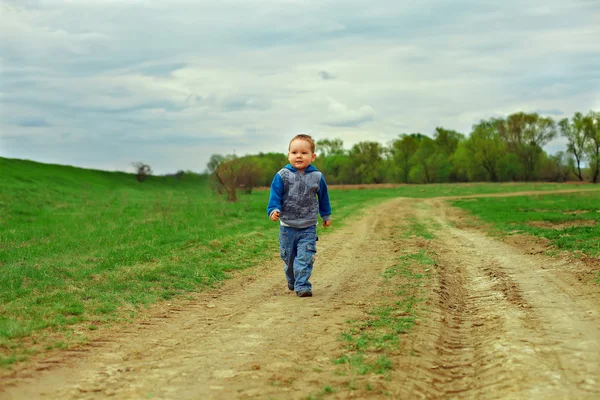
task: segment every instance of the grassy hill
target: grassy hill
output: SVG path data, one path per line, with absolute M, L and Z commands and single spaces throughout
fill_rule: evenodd
M 137 182 L 133 174 L 89 170 L 71 167 L 0 158 L 0 318 L 0 347 L 7 363 L 14 361 L 13 353 L 18 353 L 18 340 L 43 330 L 68 332 L 68 325 L 85 322 L 92 330 L 103 322 L 125 315 L 133 317 L 139 307 L 181 293 L 198 290 L 225 277 L 226 271 L 246 267 L 270 254 L 275 247 L 276 235 L 267 237 L 257 232 L 276 228 L 265 216 L 265 200 L 259 196 L 246 196 L 238 203 L 230 204 L 213 194 L 205 177 L 186 175 L 181 181 L 174 177 L 151 177 L 143 183 Z M 254 238 L 242 248 L 237 242 L 248 235 Z

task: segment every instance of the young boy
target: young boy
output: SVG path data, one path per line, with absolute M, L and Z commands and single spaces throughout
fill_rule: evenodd
M 294 290 L 299 297 L 312 297 L 312 286 L 309 281 L 312 271 L 316 250 L 318 215 L 322 218 L 324 227 L 331 226 L 331 209 L 327 185 L 321 172 L 311 164 L 316 158 L 314 140 L 308 135 L 301 134 L 296 136 L 290 141 L 288 155 L 289 164 L 276 173 L 271 185 L 270 197 L 267 209 L 268 214 L 271 220 L 280 222 L 280 254 L 285 264 L 284 270 L 289 290 Z

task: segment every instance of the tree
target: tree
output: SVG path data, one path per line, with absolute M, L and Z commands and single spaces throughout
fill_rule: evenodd
M 399 139 L 393 141 L 391 147 L 392 157 L 394 161 L 399 167 L 400 177 L 400 181 L 404 183 L 409 183 L 409 178 L 410 170 L 413 165 L 411 161 L 413 156 L 419 148 L 419 143 L 424 135 L 417 133 L 411 134 L 402 134 Z
M 519 160 L 518 156 L 514 153 L 509 152 L 507 151 L 500 159 L 498 162 L 498 171 L 499 181 L 505 182 L 506 181 L 516 181 L 522 179 L 521 177 L 525 175 L 522 170 L 523 167 Z
M 324 139 L 317 141 L 316 146 L 320 157 L 336 156 L 343 155 L 347 152 L 345 150 L 343 147 L 343 143 L 342 139 L 337 138 L 335 139 Z
M 213 174 L 221 163 L 225 160 L 225 157 L 219 154 L 212 154 L 207 164 L 207 169 L 209 174 Z
M 569 152 L 560 151 L 555 154 L 548 156 L 543 154 L 540 161 L 541 167 L 540 178 L 547 181 L 562 182 L 568 181 L 572 171 L 573 171 L 572 166 L 574 165 L 574 161 L 573 157 Z
M 434 134 L 434 139 L 436 146 L 436 152 L 437 166 L 436 181 L 441 182 L 455 182 L 459 180 L 459 174 L 457 169 L 454 164 L 454 156 L 460 142 L 464 140 L 464 135 L 456 131 L 446 129 L 442 127 L 436 127 Z
M 583 123 L 586 136 L 588 139 L 585 149 L 589 161 L 593 183 L 598 183 L 600 176 L 600 112 L 590 111 L 583 119 Z
M 328 183 L 338 184 L 345 183 L 352 183 L 356 180 L 352 168 L 352 164 L 348 155 L 329 155 L 325 157 L 318 156 L 314 164 L 321 171 L 325 174 Z
M 138 182 L 142 182 L 146 180 L 148 176 L 152 175 L 152 170 L 150 166 L 140 161 L 136 162 L 133 162 L 132 165 L 135 168 L 136 172 L 136 178 Z
M 242 171 L 242 164 L 240 159 L 235 156 L 227 156 L 218 165 L 214 171 L 214 176 L 221 190 L 225 192 L 228 201 L 233 202 L 237 201 L 237 190 L 240 184 L 240 178 Z
M 244 160 L 248 162 L 252 169 L 254 169 L 253 174 L 256 178 L 256 182 L 254 182 L 254 187 L 259 186 L 270 186 L 276 172 L 288 163 L 287 156 L 281 153 L 276 153 L 272 152 L 266 153 L 261 152 L 257 155 L 244 157 Z
M 494 123 L 490 121 L 481 121 L 473 126 L 473 130 L 467 142 L 466 146 L 472 161 L 478 166 L 483 168 L 486 172 L 486 178 L 496 183 L 499 179 L 499 161 L 506 152 L 505 146 L 498 132 Z
M 381 144 L 377 142 L 364 141 L 354 145 L 350 151 L 350 157 L 354 164 L 354 173 L 358 181 L 352 183 L 382 183 L 384 175 L 383 172 L 383 154 L 384 150 Z
M 237 193 L 238 189 L 243 189 L 245 193 L 251 193 L 253 188 L 256 187 L 261 177 L 261 169 L 254 156 L 247 156 L 240 158 L 234 155 L 223 156 L 217 155 L 212 155 L 206 168 L 213 173 L 211 175 L 216 183 L 216 190 L 218 194 L 225 193 L 228 201 L 233 202 L 237 201 Z
M 506 120 L 496 120 L 497 128 L 501 137 L 502 137 L 510 151 L 516 154 L 522 164 L 525 180 L 532 180 L 536 174 L 539 158 L 542 151 L 542 147 L 556 136 L 556 129 L 554 121 L 550 118 L 541 117 L 536 113 L 528 114 L 521 112 L 507 116 Z
M 454 154 L 457 148 L 460 141 L 464 139 L 464 135 L 456 131 L 444 129 L 443 127 L 436 127 L 434 134 L 434 139 L 438 148 L 439 148 L 442 153 L 449 157 Z
M 574 169 L 573 171 L 580 181 L 584 180 L 581 169 L 581 163 L 584 161 L 585 157 L 586 142 L 588 141 L 587 133 L 585 127 L 583 115 L 579 112 L 574 114 L 571 122 L 568 118 L 563 119 L 558 123 L 560 130 L 562 136 L 568 139 L 567 147 L 567 151 L 573 154 L 575 158 Z
M 418 182 L 431 183 L 435 181 L 436 165 L 439 160 L 435 153 L 436 145 L 434 140 L 426 136 L 422 136 L 417 150 L 412 157 L 411 162 L 416 165 L 411 169 L 410 178 L 413 182 Z
M 257 186 L 257 182 L 259 181 L 260 177 L 260 167 L 251 159 L 241 159 L 241 166 L 238 175 L 238 187 L 244 190 L 244 193 L 249 194 L 252 192 L 253 188 Z

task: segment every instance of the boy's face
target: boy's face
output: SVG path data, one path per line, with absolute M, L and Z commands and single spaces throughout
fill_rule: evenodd
M 289 148 L 288 159 L 291 165 L 295 168 L 300 171 L 304 171 L 316 158 L 316 154 L 312 152 L 311 146 L 309 142 L 301 139 L 296 139 L 291 142 Z

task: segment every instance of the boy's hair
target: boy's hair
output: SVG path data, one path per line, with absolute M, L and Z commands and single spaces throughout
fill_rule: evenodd
M 290 147 L 292 142 L 297 139 L 307 141 L 311 145 L 311 149 L 312 153 L 316 153 L 315 152 L 316 147 L 315 142 L 311 136 L 306 134 L 299 134 L 292 138 L 292 139 L 289 144 L 288 149 L 288 151 Z

